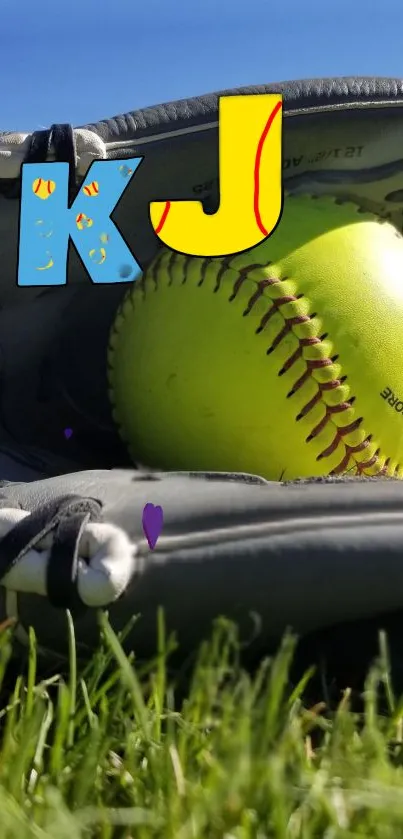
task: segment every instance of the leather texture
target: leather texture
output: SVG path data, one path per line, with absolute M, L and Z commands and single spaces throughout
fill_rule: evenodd
M 143 570 L 135 576 L 125 595 L 108 610 L 114 627 L 122 629 L 133 615 L 141 614 L 128 641 L 141 656 L 155 653 L 157 609 L 164 605 L 168 630 L 176 631 L 183 652 L 190 650 L 205 636 L 218 614 L 237 620 L 243 639 L 250 640 L 259 625 L 252 647 L 257 650 L 270 648 L 289 626 L 302 635 L 347 621 L 371 618 L 401 609 L 403 590 L 403 482 L 392 480 L 352 479 L 328 479 L 282 484 L 244 475 L 168 473 L 139 473 L 128 469 L 79 473 L 26 484 L 13 484 L 3 487 L 2 496 L 12 504 L 34 512 L 45 503 L 70 493 L 98 500 L 103 504 L 103 520 L 122 527 L 145 557 Z M 50 606 L 43 597 L 19 596 L 19 613 L 23 626 L 32 623 L 43 646 L 62 653 L 66 647 L 65 613 Z M 154 552 L 146 550 L 141 521 L 143 506 L 149 502 L 164 507 L 164 529 Z M 80 649 L 90 649 L 97 640 L 96 613 L 90 610 L 76 618 L 76 632 Z
M 383 77 L 337 77 L 333 78 L 319 78 L 280 82 L 223 90 L 219 92 L 171 102 L 137 110 L 84 126 L 99 134 L 106 143 L 117 139 L 128 140 L 141 137 L 152 129 L 154 136 L 172 126 L 176 129 L 206 124 L 213 118 L 217 118 L 219 97 L 231 95 L 252 95 L 268 93 L 283 93 L 285 112 L 345 107 L 360 107 L 371 104 L 403 103 L 403 79 Z
M 55 288 L 45 291 L 35 300 L 0 312 L 0 455 L 2 444 L 13 448 L 32 447 L 47 451 L 45 477 L 86 468 L 119 466 L 127 463 L 126 451 L 112 419 L 106 380 L 106 356 L 109 333 L 118 306 L 126 291 L 125 284 L 99 287 L 91 284 L 80 287 L 73 284 L 66 288 Z M 18 477 L 7 462 L 2 463 L 0 458 L 0 479 L 14 479 Z M 69 439 L 64 436 L 68 427 L 74 432 Z M 31 455 L 27 452 L 29 466 Z

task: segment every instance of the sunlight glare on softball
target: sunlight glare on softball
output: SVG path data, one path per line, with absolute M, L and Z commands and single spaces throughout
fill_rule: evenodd
M 128 293 L 118 313 L 111 334 L 109 352 L 109 382 L 115 420 L 134 460 L 162 469 L 237 471 L 255 473 L 273 480 L 344 473 L 370 475 L 385 474 L 403 477 L 403 238 L 391 224 L 349 203 L 326 197 L 295 196 L 286 198 L 282 218 L 273 235 L 258 247 L 233 257 L 207 259 L 191 258 L 163 249 Z

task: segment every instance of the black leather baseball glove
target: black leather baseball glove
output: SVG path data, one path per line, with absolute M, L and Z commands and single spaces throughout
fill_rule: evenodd
M 127 285 L 94 288 L 74 253 L 70 261 L 69 288 L 20 290 L 16 286 L 18 203 L 21 164 L 25 161 L 66 160 L 72 163 L 72 187 L 82 180 L 92 159 L 144 156 L 144 161 L 113 217 L 144 268 L 159 246 L 148 220 L 148 202 L 171 194 L 188 199 L 197 196 L 210 211 L 216 206 L 218 175 L 217 115 L 218 93 L 145 109 L 81 128 L 58 126 L 30 135 L 0 135 L 0 248 L 2 264 L 0 287 L 0 389 L 1 477 L 12 483 L 3 485 L 0 515 L 0 616 L 19 616 L 21 640 L 28 625 L 34 624 L 43 647 L 57 651 L 65 649 L 65 607 L 74 610 L 79 644 L 89 650 L 96 641 L 95 608 L 109 606 L 113 623 L 120 627 L 133 612 L 143 614 L 130 639 L 144 655 L 155 650 L 156 607 L 165 606 L 169 628 L 174 628 L 185 651 L 203 637 L 215 616 L 222 613 L 239 621 L 244 638 L 253 636 L 256 649 L 270 649 L 289 625 L 302 635 L 371 618 L 376 629 L 393 619 L 400 632 L 403 603 L 403 491 L 401 481 L 381 479 L 345 479 L 268 484 L 257 476 L 207 474 L 150 474 L 130 469 L 112 420 L 106 393 L 106 348 L 110 326 Z M 352 78 L 302 81 L 229 91 L 224 94 L 282 92 L 284 96 L 284 186 L 291 192 L 329 193 L 352 199 L 403 227 L 403 80 Z M 151 553 L 141 532 L 141 509 L 147 501 L 164 506 L 165 527 L 156 551 Z

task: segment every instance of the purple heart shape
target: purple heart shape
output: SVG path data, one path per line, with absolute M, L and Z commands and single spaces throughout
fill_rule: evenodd
M 71 438 L 73 434 L 73 430 L 71 428 L 67 428 L 65 429 L 64 430 L 64 435 L 66 439 L 67 440 Z
M 148 542 L 150 549 L 154 550 L 155 546 L 163 528 L 163 511 L 161 506 L 156 506 L 151 503 L 147 503 L 144 507 L 142 517 L 142 525 L 144 534 Z

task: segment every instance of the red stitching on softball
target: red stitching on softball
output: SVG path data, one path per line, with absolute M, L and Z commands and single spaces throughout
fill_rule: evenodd
M 344 441 L 344 437 L 357 430 L 364 420 L 360 417 L 344 426 L 336 428 L 333 440 L 317 457 L 317 462 L 333 455 L 341 443 L 345 446 L 345 453 L 339 464 L 330 473 L 336 475 L 345 471 L 352 459 L 359 475 L 377 464 L 379 457 L 379 451 L 366 461 L 358 462 L 354 456 L 369 447 L 371 436 L 353 447 Z M 306 370 L 296 381 L 287 395 L 289 399 L 309 380 L 313 378 L 313 371 L 332 366 L 338 357 L 334 356 L 315 360 L 305 360 Z M 301 410 L 296 419 L 298 421 L 307 416 L 322 399 L 323 392 L 337 389 L 346 380 L 346 376 L 321 383 L 314 379 L 318 391 Z M 310 433 L 306 442 L 308 443 L 320 434 L 331 421 L 333 416 L 350 410 L 356 397 L 352 397 L 348 400 L 332 406 L 326 405 L 326 414 Z M 272 353 L 295 326 L 314 320 L 315 315 L 301 315 L 288 318 L 284 316 L 284 325 L 267 350 L 268 355 Z M 303 356 L 303 348 L 323 343 L 320 337 L 302 338 L 297 337 L 300 345 L 285 362 L 277 375 L 282 376 Z M 256 332 L 261 333 L 269 321 L 282 305 L 297 302 L 303 295 L 294 296 L 289 294 L 271 300 L 271 307 L 261 319 Z M 267 277 L 258 282 L 257 289 L 249 300 L 243 315 L 248 315 L 267 287 L 283 282 L 288 278 Z M 234 300 L 240 289 L 252 271 L 258 268 L 262 270 L 264 266 L 253 265 L 242 269 L 234 285 L 230 301 Z M 380 470 L 380 474 L 385 474 L 387 467 L 386 463 Z
M 380 452 L 379 448 L 367 461 L 357 461 L 353 456 L 367 449 L 371 441 L 371 434 L 359 444 L 352 446 L 343 440 L 346 435 L 359 428 L 363 421 L 361 417 L 347 425 L 336 428 L 336 433 L 331 443 L 317 456 L 317 460 L 322 460 L 335 452 L 341 442 L 346 449 L 343 458 L 330 474 L 338 475 L 346 471 L 352 459 L 357 473 L 361 475 L 378 463 Z M 318 391 L 301 410 L 296 419 L 298 421 L 307 416 L 322 399 L 323 392 L 339 388 L 347 379 L 345 375 L 326 382 L 318 382 L 313 375 L 313 371 L 326 368 L 334 364 L 338 356 L 314 360 L 305 360 L 306 370 L 293 385 L 286 397 L 291 398 L 308 380 L 313 379 Z M 234 300 L 247 279 L 251 279 L 251 273 L 257 270 L 261 273 L 266 273 L 271 264 L 251 264 L 238 269 L 233 264 L 234 256 L 229 256 L 220 262 L 214 293 L 220 290 L 222 281 L 228 269 L 236 272 L 237 276 L 229 302 Z M 307 437 L 308 443 L 322 432 L 335 414 L 341 414 L 352 407 L 356 397 L 352 397 L 347 401 L 331 406 L 325 404 L 326 414 Z M 316 313 L 311 315 L 301 315 L 290 318 L 284 316 L 284 325 L 266 352 L 270 355 L 295 326 L 312 321 L 316 317 Z M 283 375 L 302 357 L 304 348 L 322 343 L 329 336 L 325 334 L 320 337 L 298 338 L 299 346 L 284 363 L 278 375 Z M 261 333 L 269 321 L 282 305 L 296 302 L 305 296 L 300 294 L 297 296 L 287 295 L 271 300 L 271 307 L 262 318 L 256 332 Z M 279 278 L 266 276 L 263 280 L 258 281 L 256 290 L 249 300 L 243 315 L 247 316 L 268 287 L 286 281 L 288 277 Z M 160 259 L 154 259 L 150 274 L 157 288 L 158 282 L 158 271 L 165 251 L 161 251 Z M 177 261 L 177 254 L 173 252 L 165 268 L 172 284 L 174 278 L 172 267 Z M 200 286 L 204 283 L 207 269 L 212 260 L 202 260 Z M 386 475 L 390 464 L 389 457 L 381 468 L 380 463 L 377 475 Z M 146 271 L 139 282 L 144 292 Z M 394 476 L 399 475 L 400 465 L 394 468 Z M 185 269 L 183 275 L 183 284 L 187 278 Z

